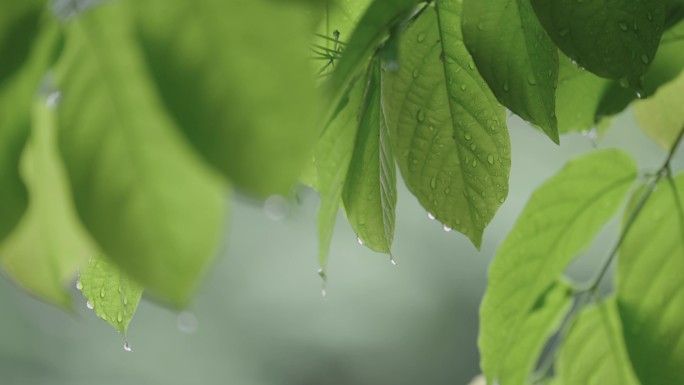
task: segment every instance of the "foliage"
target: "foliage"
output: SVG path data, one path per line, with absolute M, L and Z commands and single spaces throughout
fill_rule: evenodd
M 66 290 L 80 269 L 79 288 L 97 315 L 125 334 L 143 290 L 155 299 L 176 307 L 185 306 L 214 257 L 226 246 L 223 236 L 231 193 L 259 199 L 291 194 L 300 182 L 319 191 L 319 272 L 325 280 L 334 222 L 341 206 L 363 245 L 392 257 L 398 180 L 403 181 L 432 218 L 464 235 L 479 249 L 487 226 L 507 197 L 511 155 L 505 108 L 522 117 L 557 143 L 569 132 L 606 129 L 608 119 L 632 105 L 645 132 L 667 151 L 662 168 L 641 174 L 631 156 L 618 149 L 599 150 L 572 161 L 535 192 L 494 259 L 481 312 L 480 344 L 482 369 L 488 382 L 513 385 L 531 382 L 627 384 L 676 383 L 683 373 L 681 263 L 684 235 L 684 180 L 671 165 L 683 132 L 684 4 L 678 0 L 613 1 L 527 0 L 298 0 L 123 0 L 104 2 L 77 0 L 53 2 L 35 0 L 0 4 L 0 259 L 5 272 L 30 293 L 62 307 L 72 306 Z M 587 248 L 604 225 L 620 211 L 623 224 L 614 248 L 585 285 L 563 276 L 569 264 Z M 598 288 L 617 260 L 615 293 L 604 300 Z

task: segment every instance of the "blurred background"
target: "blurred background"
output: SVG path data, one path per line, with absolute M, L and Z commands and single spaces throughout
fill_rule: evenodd
M 124 337 L 88 310 L 79 292 L 73 289 L 77 312 L 70 314 L 37 301 L 15 287 L 6 277 L 0 276 L 0 384 L 165 384 L 323 385 L 344 384 L 466 384 L 479 373 L 477 344 L 478 306 L 485 289 L 488 264 L 532 192 L 570 158 L 593 149 L 592 135 L 565 135 L 560 147 L 516 118 L 509 121 L 513 152 L 513 162 L 509 197 L 486 232 L 481 253 L 475 250 L 465 237 L 455 232 L 445 233 L 440 224 L 430 220 L 414 198 L 400 185 L 394 252 L 398 267 L 391 266 L 388 256 L 376 254 L 357 243 L 355 235 L 340 212 L 330 254 L 328 300 L 321 297 L 321 281 L 316 272 L 316 211 L 318 199 L 314 192 L 302 191 L 301 202 L 287 205 L 272 199 L 267 208 L 243 198 L 234 199 L 226 252 L 216 262 L 187 312 L 177 313 L 143 300 L 130 326 L 128 336 L 133 352 L 123 351 Z M 635 156 L 642 170 L 654 169 L 663 161 L 665 154 L 637 129 L 630 111 L 615 120 L 598 148 L 622 146 Z M 587 279 L 615 240 L 615 220 L 568 273 L 574 277 Z M 681 168 L 684 159 L 679 155 L 676 167 Z

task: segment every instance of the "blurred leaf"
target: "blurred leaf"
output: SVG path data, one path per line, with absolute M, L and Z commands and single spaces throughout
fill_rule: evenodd
M 586 309 L 580 313 L 566 336 L 560 349 L 556 364 L 556 376 L 564 385 L 584 385 L 588 384 L 615 385 L 635 385 L 639 384 L 633 372 L 632 367 L 626 352 L 622 331 L 622 327 L 617 310 L 616 302 L 614 298 Z
M 383 82 L 383 106 L 395 152 L 405 183 L 424 208 L 447 226 L 465 234 L 479 249 L 484 229 L 507 196 L 510 165 L 510 146 L 504 112 L 477 72 L 470 56 L 463 44 L 460 29 L 461 6 L 457 0 L 440 1 L 438 7 L 427 9 L 405 32 L 400 43 L 400 66 L 397 72 L 385 71 Z
M 376 252 L 390 253 L 394 235 L 395 213 L 397 199 L 395 162 L 381 105 L 380 63 L 377 59 L 373 63 L 359 115 L 359 123 L 355 146 L 342 196 L 345 210 L 350 223 L 360 239 L 368 247 Z
M 481 307 L 481 323 L 479 341 L 482 369 L 489 380 L 501 377 L 505 357 L 515 353 L 516 347 L 511 344 L 523 330 L 526 317 L 539 297 L 563 272 L 571 261 L 588 246 L 601 227 L 615 214 L 637 175 L 636 165 L 629 156 L 618 150 L 605 150 L 591 153 L 571 161 L 557 174 L 534 192 L 522 213 L 502 244 L 490 268 L 487 289 Z
M 178 306 L 184 305 L 204 269 L 218 250 L 224 223 L 225 191 L 217 176 L 209 172 L 191 150 L 166 114 L 148 74 L 122 3 L 107 3 L 75 19 L 67 28 L 67 44 L 56 74 L 64 96 L 59 110 L 60 124 L 59 143 L 71 183 L 78 213 L 104 253 L 154 294 Z
M 684 74 L 680 74 L 680 76 L 672 82 L 660 88 L 654 96 L 646 100 L 638 101 L 634 104 L 634 110 L 636 118 L 644 132 L 659 145 L 667 151 L 669 151 L 674 143 L 678 135 L 684 127 L 684 111 L 682 108 L 684 105 Z
M 235 186 L 263 197 L 277 193 L 288 195 L 311 151 L 318 131 L 315 125 L 318 114 L 318 102 L 309 63 L 307 48 L 311 33 L 309 18 L 301 5 L 279 1 L 255 0 L 172 0 L 158 0 L 140 1 L 132 0 L 127 3 L 138 12 L 137 25 L 147 62 L 167 110 L 192 144 L 210 163 L 228 177 Z
M 358 125 L 358 113 L 363 101 L 366 82 L 359 81 L 349 95 L 349 102 L 319 139 L 314 152 L 317 184 L 313 186 L 320 194 L 320 204 L 318 212 L 318 220 L 319 264 L 321 268 L 321 274 L 325 279 L 329 250 L 336 218 L 340 207 L 342 193 L 354 150 L 354 146 Z
M 511 338 L 512 349 L 503 360 L 499 379 L 499 383 L 503 385 L 516 384 L 527 384 L 529 376 L 535 368 L 545 344 L 550 336 L 555 332 L 572 304 L 572 289 L 566 284 L 555 282 L 541 296 L 537 301 L 537 305 L 526 315 L 519 333 Z
M 464 0 L 462 25 L 464 41 L 473 57 L 480 73 L 500 102 L 522 118 L 540 127 L 555 143 L 559 142 L 556 114 L 555 90 L 558 79 L 558 57 L 556 48 L 547 36 L 537 19 L 528 0 Z
M 77 286 L 82 292 L 87 301 L 87 306 L 96 312 L 97 316 L 106 321 L 125 336 L 129 324 L 135 312 L 141 297 L 143 290 L 142 286 L 130 278 L 122 271 L 104 257 L 96 256 L 89 259 L 87 264 L 81 270 Z
M 35 100 L 33 108 L 33 119 L 30 139 L 24 152 L 21 165 L 23 179 L 28 187 L 30 198 L 29 207 L 16 229 L 0 247 L 0 256 L 4 267 L 14 280 L 32 294 L 51 303 L 65 307 L 71 307 L 71 299 L 66 288 L 72 282 L 79 264 L 95 253 L 96 248 L 80 223 L 73 207 L 71 195 L 57 146 L 57 129 L 55 111 L 47 107 L 43 101 Z
M 531 0 L 532 4 L 541 23 L 551 38 L 561 50 L 581 66 L 602 77 L 618 80 L 640 90 L 641 86 L 640 78 L 647 70 L 654 58 L 664 29 L 665 15 L 665 2 L 661 0 L 646 0 L 642 1 L 624 0 L 597 0 L 593 1 L 559 0 L 554 1 L 540 0 Z
M 27 208 L 27 192 L 19 173 L 19 164 L 22 151 L 29 132 L 31 104 L 41 79 L 52 61 L 59 34 L 56 25 L 49 20 L 41 20 L 44 1 L 2 1 L 0 5 L 0 57 L 2 61 L 0 68 L 0 187 L 0 242 L 14 229 Z
M 680 383 L 684 366 L 684 307 L 683 303 L 684 283 L 684 212 L 681 207 L 684 200 L 684 174 L 680 174 L 672 182 L 662 179 L 645 205 L 621 246 L 617 270 L 618 307 L 624 328 L 623 332 L 628 352 L 637 375 L 644 384 L 671 384 Z
M 402 22 L 421 1 L 417 0 L 373 0 L 354 30 L 352 35 L 347 42 L 344 53 L 336 66 L 335 70 L 331 76 L 329 87 L 332 93 L 332 102 L 327 115 L 332 116 L 346 93 L 350 91 L 350 85 L 354 83 L 354 79 L 382 40 L 389 32 L 392 27 Z

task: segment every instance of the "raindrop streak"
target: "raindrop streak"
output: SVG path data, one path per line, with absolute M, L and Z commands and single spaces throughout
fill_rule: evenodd
M 189 312 L 185 311 L 178 314 L 176 323 L 179 330 L 184 333 L 189 334 L 194 334 L 198 329 L 199 324 L 198 320 L 195 315 Z
M 128 341 L 126 340 L 123 346 L 124 350 L 127 352 L 132 352 L 132 349 Z
M 360 238 L 362 237 L 357 236 L 357 243 L 360 245 L 364 245 L 364 241 Z
M 443 226 L 443 230 L 446 232 L 451 232 L 452 230 L 452 228 L 445 224 Z
M 76 285 L 76 289 L 80 291 L 82 291 L 83 287 L 83 285 L 81 281 L 79 280 L 81 279 L 77 280 Z
M 94 305 L 89 301 L 86 302 L 86 307 L 91 310 L 95 309 L 94 308 Z
M 434 220 L 436 219 L 435 215 L 429 212 L 427 214 L 429 220 Z

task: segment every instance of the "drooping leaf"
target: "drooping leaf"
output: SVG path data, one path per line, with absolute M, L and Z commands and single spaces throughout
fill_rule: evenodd
M 60 125 L 59 142 L 80 217 L 105 254 L 155 295 L 180 307 L 185 303 L 207 264 L 217 252 L 223 230 L 225 191 L 217 176 L 210 172 L 191 150 L 165 111 L 152 83 L 123 4 L 117 2 L 102 5 L 80 16 L 67 26 L 67 42 L 64 54 L 56 71 L 56 77 L 63 92 L 63 98 L 59 110 Z
M 667 151 L 671 148 L 680 132 L 684 129 L 684 111 L 681 106 L 684 106 L 684 74 L 680 74 L 680 76 L 672 82 L 660 88 L 654 96 L 646 100 L 638 101 L 634 104 L 634 110 L 637 121 L 644 132 L 659 145 Z
M 373 64 L 358 119 L 359 123 L 354 150 L 344 188 L 342 197 L 347 218 L 361 241 L 372 250 L 385 253 L 391 253 L 391 247 L 394 235 L 395 211 L 397 198 L 395 162 L 381 104 L 380 63 L 377 59 Z
M 349 102 L 331 123 L 329 127 L 319 139 L 314 151 L 315 177 L 316 185 L 312 186 L 320 193 L 320 204 L 318 212 L 318 257 L 322 275 L 325 279 L 329 250 L 336 218 L 339 211 L 342 194 L 354 149 L 354 145 L 358 126 L 358 115 L 363 99 L 366 82 L 359 81 L 349 95 Z
M 472 59 L 463 44 L 460 29 L 461 6 L 457 0 L 439 1 L 439 6 L 427 10 L 404 32 L 400 44 L 400 64 L 397 72 L 385 71 L 383 81 L 383 106 L 395 154 L 405 182 L 424 208 L 447 226 L 465 234 L 479 249 L 484 229 L 507 196 L 510 165 L 510 146 L 504 112 L 475 69 Z
M 681 273 L 684 269 L 684 213 L 681 206 L 684 201 L 684 174 L 679 174 L 672 183 L 666 180 L 661 181 L 637 217 L 620 248 L 617 271 L 617 289 L 618 307 L 624 328 L 623 333 L 629 355 L 637 375 L 643 384 L 673 384 L 681 382 L 684 357 L 684 278 Z
M 77 286 L 87 301 L 88 308 L 94 310 L 98 317 L 106 321 L 125 336 L 130 322 L 136 310 L 144 288 L 103 256 L 95 256 L 90 258 L 81 270 Z
M 350 90 L 349 86 L 367 62 L 376 47 L 389 32 L 392 27 L 397 25 L 413 11 L 420 0 L 373 0 L 356 26 L 344 49 L 344 53 L 335 68 L 328 86 L 332 96 L 332 101 L 326 117 L 328 119 L 333 116 L 344 96 Z
M 499 249 L 489 271 L 488 287 L 481 306 L 481 321 L 479 343 L 483 371 L 490 380 L 501 377 L 505 356 L 516 353 L 512 343 L 521 332 L 527 315 L 539 297 L 562 273 L 573 259 L 588 246 L 601 227 L 614 215 L 637 175 L 635 164 L 629 156 L 618 150 L 605 150 L 591 153 L 568 163 L 561 171 L 534 192 L 519 218 Z
M 537 301 L 536 305 L 526 316 L 519 333 L 511 342 L 513 349 L 503 360 L 499 382 L 502 385 L 526 384 L 530 375 L 534 369 L 546 341 L 556 330 L 572 304 L 572 290 L 568 285 L 555 282 L 549 288 Z
M 621 79 L 622 83 L 641 89 L 640 77 L 645 74 L 655 55 L 664 28 L 665 18 L 665 2 L 661 0 L 646 0 L 642 1 L 624 0 L 597 0 L 591 1 L 559 0 L 554 1 L 540 0 L 532 0 L 532 4 L 539 19 L 551 38 L 562 51 L 580 65 L 599 76 L 614 79 Z
M 71 307 L 71 300 L 67 288 L 73 281 L 79 264 L 95 253 L 96 248 L 80 223 L 76 214 L 64 169 L 57 147 L 57 130 L 55 112 L 41 100 L 36 100 L 33 107 L 31 135 L 23 155 L 21 167 L 23 179 L 29 191 L 30 200 L 28 208 L 17 227 L 0 247 L 0 258 L 4 268 L 14 280 L 32 294 L 51 303 L 65 307 Z
M 585 385 L 594 383 L 604 385 L 638 385 L 639 383 L 635 376 L 628 358 L 622 333 L 622 327 L 617 310 L 616 302 L 614 298 L 582 311 L 565 337 L 556 362 L 556 377 L 565 385 Z
M 0 5 L 0 108 L 0 242 L 14 229 L 27 208 L 27 192 L 19 173 L 19 164 L 22 151 L 29 131 L 31 104 L 40 82 L 52 60 L 59 35 L 56 25 L 50 20 L 41 18 L 44 1 L 4 1 Z
M 463 0 L 463 37 L 479 71 L 500 102 L 522 118 L 538 126 L 555 142 L 559 143 L 556 114 L 555 90 L 558 79 L 558 59 L 557 50 L 537 20 L 528 0 Z
M 261 0 L 157 0 L 143 1 L 131 0 L 127 3 L 137 11 L 137 26 L 146 60 L 167 111 L 184 134 L 209 163 L 224 174 L 236 187 L 263 197 L 276 193 L 285 194 L 289 193 L 312 149 L 318 130 L 315 125 L 319 112 L 313 74 L 311 73 L 307 45 L 311 31 L 309 18 L 302 5 L 289 2 Z

